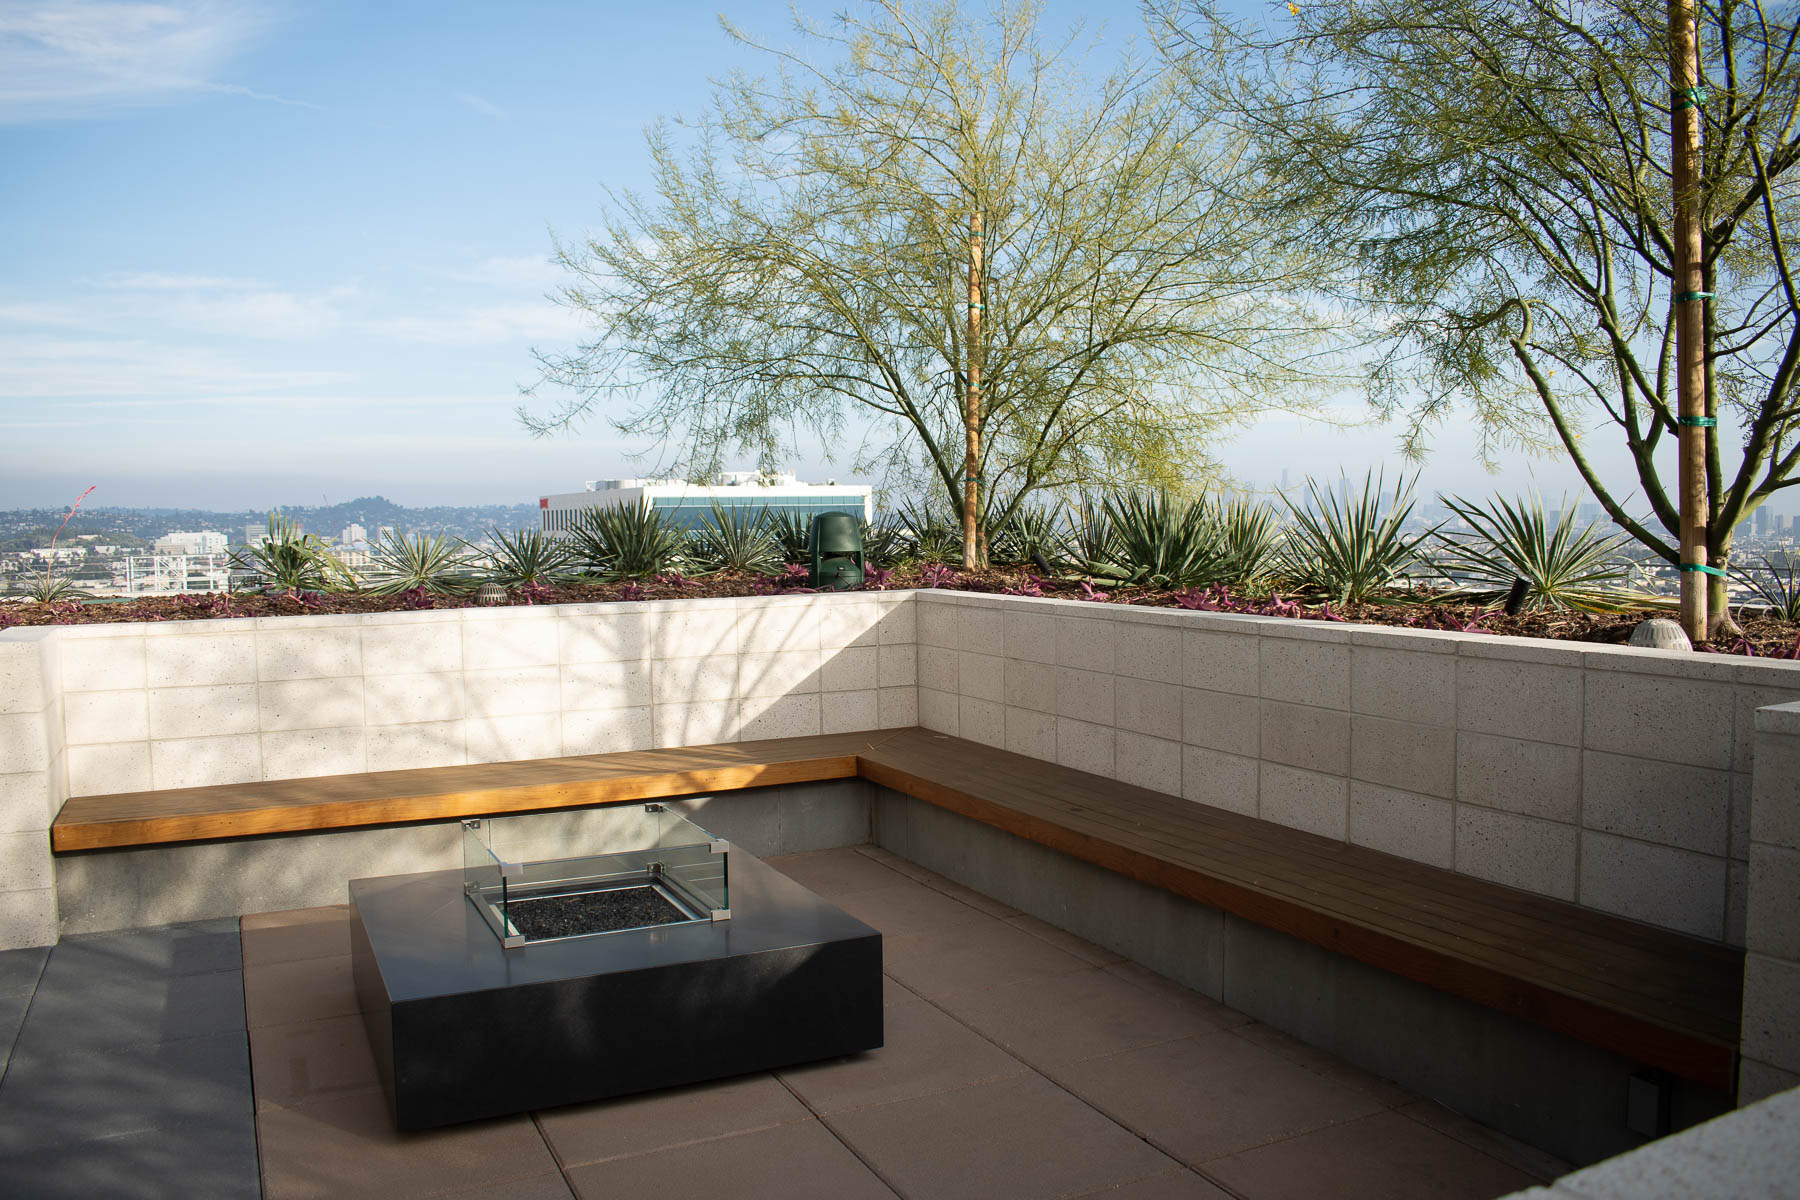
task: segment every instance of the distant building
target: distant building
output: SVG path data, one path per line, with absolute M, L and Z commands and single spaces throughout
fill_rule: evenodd
M 352 547 L 366 544 L 368 540 L 365 528 L 359 524 L 353 522 L 345 527 L 340 533 L 338 540 L 341 546 Z
M 665 479 L 623 479 L 587 481 L 584 491 L 540 497 L 540 528 L 556 535 L 571 531 L 584 512 L 601 508 L 633 505 L 661 513 L 665 519 L 689 529 L 706 523 L 715 505 L 736 512 L 763 510 L 797 515 L 808 522 L 821 512 L 848 512 L 866 521 L 873 518 L 872 488 L 866 485 L 806 484 L 790 473 L 720 472 L 712 484 L 700 485 Z
M 166 534 L 154 542 L 153 549 L 157 555 L 211 555 L 225 553 L 228 541 L 227 534 L 215 531 L 175 531 Z
M 1771 514 L 1766 507 L 1760 507 L 1755 511 L 1753 519 L 1755 532 L 1759 537 L 1768 535 L 1770 531 L 1770 520 Z

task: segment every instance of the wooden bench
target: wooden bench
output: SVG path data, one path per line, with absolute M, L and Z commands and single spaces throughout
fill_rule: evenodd
M 1181 896 L 1724 1092 L 1735 1084 L 1744 952 L 920 728 L 882 731 L 70 799 L 53 825 L 52 846 L 58 853 L 569 808 L 790 783 L 860 777 Z

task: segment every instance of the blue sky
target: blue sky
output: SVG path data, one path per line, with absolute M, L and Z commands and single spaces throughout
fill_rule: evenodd
M 380 493 L 404 503 L 518 503 L 601 476 L 635 473 L 624 445 L 602 423 L 551 441 L 530 439 L 514 416 L 519 388 L 536 378 L 531 350 L 569 347 L 581 329 L 556 303 L 551 232 L 575 238 L 598 219 L 602 190 L 646 183 L 643 127 L 657 117 L 699 113 L 714 79 L 757 60 L 720 31 L 717 11 L 756 33 L 786 34 L 788 5 L 749 0 L 655 6 L 589 3 L 248 3 L 220 0 L 95 4 L 0 0 L 0 460 L 0 507 L 62 505 L 93 483 L 92 505 L 270 506 Z M 1237 475 L 1254 482 L 1397 465 L 1391 432 L 1375 427 L 1345 431 L 1273 418 L 1249 430 L 1223 453 Z M 1080 13 L 1114 45 L 1140 29 L 1135 3 L 1055 4 L 1045 24 L 1056 29 Z M 1479 488 L 1468 439 L 1453 429 L 1440 439 L 1424 487 Z M 1554 463 L 1517 464 L 1492 485 L 1563 491 L 1574 479 Z M 847 471 L 803 460 L 806 476 Z

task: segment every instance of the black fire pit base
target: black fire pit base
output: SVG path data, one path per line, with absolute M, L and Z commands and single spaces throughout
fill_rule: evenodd
M 397 1129 L 415 1130 L 714 1079 L 874 1049 L 883 1045 L 881 935 L 735 847 L 730 858 L 731 919 L 632 930 L 504 948 L 464 894 L 459 870 L 358 880 L 349 883 L 354 974 L 361 1008 Z

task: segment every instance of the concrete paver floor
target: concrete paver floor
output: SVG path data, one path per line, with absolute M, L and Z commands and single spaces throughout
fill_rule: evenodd
M 1558 1174 L 1567 1167 L 1091 945 L 878 849 L 864 847 L 769 859 L 771 864 L 884 932 L 887 1046 L 871 1054 L 675 1090 L 402 1136 L 391 1129 L 350 986 L 346 911 L 341 906 L 243 918 L 241 1000 L 234 1036 L 220 1011 L 238 972 L 185 935 L 140 930 L 114 936 L 120 983 L 106 984 L 91 946 L 68 938 L 49 957 L 44 970 L 0 1090 L 0 1109 L 104 1110 L 83 1142 L 27 1147 L 46 1122 L 0 1145 L 0 1195 L 256 1195 L 238 1131 L 254 1116 L 262 1195 L 274 1200 L 432 1197 L 601 1200 L 629 1196 L 945 1200 L 1343 1197 L 1431 1200 L 1498 1196 Z M 166 1143 L 160 1158 L 101 1157 L 145 1167 L 162 1189 L 57 1188 L 54 1173 L 27 1176 L 39 1190 L 13 1187 L 20 1164 L 79 1166 L 100 1139 L 142 1139 L 150 1131 Z M 61 1068 L 38 1078 L 38 1010 L 69 1020 L 62 979 L 100 990 L 118 1011 L 60 1050 Z M 180 943 L 187 973 L 162 982 L 163 1036 L 151 1041 L 128 997 Z M 6 1000 L 36 968 L 0 955 L 0 1045 L 9 1039 Z M 108 1103 L 54 1101 L 65 1080 L 96 1096 L 110 1081 L 121 1091 Z M 159 1072 L 163 1099 L 134 1121 L 122 1116 Z M 240 1088 L 227 1048 L 248 1033 L 248 1077 Z

